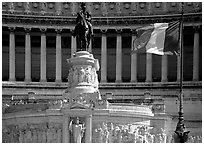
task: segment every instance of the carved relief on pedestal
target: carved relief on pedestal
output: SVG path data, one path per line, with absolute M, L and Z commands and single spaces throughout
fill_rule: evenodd
M 94 67 L 87 65 L 75 65 L 74 67 L 73 65 L 69 71 L 68 79 L 69 85 L 69 87 L 74 87 L 72 86 L 80 85 L 82 83 L 90 84 L 91 85 L 98 86 L 98 82 L 96 70 Z
M 83 109 L 83 106 L 90 109 L 99 108 L 97 109 L 103 108 L 107 108 L 107 104 L 108 104 L 106 100 L 102 100 L 100 95 L 99 90 L 97 93 L 97 91 L 94 93 L 82 93 L 75 96 L 68 95 L 68 97 L 66 95 L 64 96 L 68 98 L 65 98 L 64 99 L 64 104 L 63 108 L 66 108 L 66 106 L 70 106 L 71 108 L 77 105 L 77 106 L 80 105 Z

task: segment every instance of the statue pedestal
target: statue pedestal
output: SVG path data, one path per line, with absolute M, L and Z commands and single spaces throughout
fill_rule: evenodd
M 86 51 L 79 51 L 74 54 L 74 57 L 67 60 L 69 68 L 68 81 L 68 87 L 63 94 L 64 100 L 67 100 L 68 104 L 78 103 L 87 107 L 93 108 L 92 104 L 98 100 L 101 100 L 100 95 L 98 88 L 98 76 L 96 72 L 97 70 L 98 72 L 99 68 L 98 60 L 93 58 L 93 55 Z
M 73 57 L 67 60 L 69 68 L 68 81 L 68 87 L 65 91 L 63 95 L 64 101 L 62 108 L 62 113 L 66 116 L 70 118 L 71 117 L 81 117 L 86 119 L 84 120 L 86 129 L 85 134 L 85 143 L 92 142 L 92 119 L 93 111 L 95 107 L 100 106 L 101 98 L 100 93 L 98 89 L 98 76 L 96 72 L 97 71 L 99 70 L 99 64 L 97 59 L 94 59 L 93 55 L 86 51 L 80 51 L 75 53 Z M 65 131 L 64 136 L 65 138 L 69 131 Z M 68 125 L 67 122 L 64 122 L 64 126 Z M 65 141 L 69 142 L 69 138 Z

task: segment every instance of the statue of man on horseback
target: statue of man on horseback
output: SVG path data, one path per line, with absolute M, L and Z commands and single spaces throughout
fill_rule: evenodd
M 84 50 L 87 51 L 89 47 L 90 41 L 93 36 L 93 30 L 91 22 L 91 16 L 89 12 L 87 11 L 86 10 L 86 5 L 83 1 L 81 4 L 81 9 L 82 9 L 78 14 L 77 12 L 76 24 L 73 34 L 74 38 L 76 35 L 77 39 L 77 44 L 79 48 L 80 51 Z

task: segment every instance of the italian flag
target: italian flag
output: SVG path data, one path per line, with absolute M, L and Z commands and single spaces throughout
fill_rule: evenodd
M 137 29 L 137 37 L 133 42 L 133 52 L 142 53 L 151 53 L 159 55 L 169 55 L 178 54 L 179 46 L 179 42 L 180 36 L 179 38 L 180 33 L 179 29 L 180 23 L 179 21 L 174 21 L 176 22 L 164 23 L 155 23 L 151 25 L 147 26 Z

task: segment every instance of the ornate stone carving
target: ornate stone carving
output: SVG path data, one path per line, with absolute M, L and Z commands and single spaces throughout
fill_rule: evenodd
M 49 103 L 49 109 L 60 109 L 62 107 L 63 101 L 61 100 L 53 100 L 49 101 L 48 105 Z
M 156 8 L 160 8 L 161 4 L 160 2 L 156 2 L 155 6 Z
M 139 7 L 142 9 L 144 9 L 146 5 L 146 3 L 145 2 L 141 2 L 140 4 L 139 2 Z
M 69 71 L 68 79 L 69 85 L 69 87 L 76 86 L 77 84 L 84 83 L 90 84 L 95 86 L 96 85 L 98 84 L 97 74 L 96 73 L 96 69 L 94 67 L 86 65 L 78 65 L 76 66 L 72 66 L 70 70 Z
M 57 28 L 55 29 L 56 33 L 56 34 L 60 34 L 62 31 L 62 29 L 61 28 Z
M 31 30 L 31 27 L 24 27 L 26 33 L 29 34 Z
M 70 8 L 70 4 L 68 3 L 64 3 L 63 5 L 64 9 L 66 9 Z
M 72 2 L 71 5 L 71 11 L 73 16 L 75 16 L 77 13 L 76 6 L 76 2 Z
M 10 13 L 14 13 L 14 3 L 12 2 L 10 2 L 9 9 Z
M 94 4 L 93 2 L 94 10 L 99 10 L 101 5 L 101 3 L 95 2 Z
M 38 7 L 38 3 L 36 2 L 34 2 L 33 5 L 34 8 L 37 8 Z
M 42 34 L 45 34 L 47 29 L 48 28 L 45 28 L 41 27 L 40 30 Z
M 200 26 L 195 26 L 193 27 L 196 34 L 197 33 L 198 33 L 200 29 Z
M 25 4 L 24 2 L 25 11 L 27 14 L 30 13 L 30 2 L 26 2 Z
M 34 124 L 26 123 L 28 124 L 10 125 L 4 126 L 2 133 L 3 140 L 1 141 L 3 142 L 12 143 L 44 143 L 48 142 L 53 143 L 59 142 L 58 143 L 62 142 L 62 124 L 52 122 L 50 123 Z
M 46 11 L 47 7 L 47 3 L 46 2 L 42 2 L 41 5 L 41 14 L 44 15 Z
M 11 27 L 7 28 L 9 29 L 11 33 L 14 33 L 15 29 L 15 27 Z
M 119 2 L 117 2 L 115 6 L 116 8 L 117 14 L 120 15 L 121 13 L 121 3 Z
M 55 3 L 56 7 L 55 5 L 56 9 L 56 13 L 57 15 L 61 15 L 62 11 L 62 6 L 61 2 L 57 2 Z
M 107 15 L 107 5 L 104 1 L 101 5 L 102 15 L 105 16 Z
M 100 30 L 104 35 L 106 33 L 108 29 L 102 29 L 104 28 L 100 29 Z
M 119 29 L 115 29 L 117 33 L 117 34 L 121 34 L 122 33 L 122 29 L 120 27 Z
M 137 35 L 137 29 L 131 29 L 132 35 Z

